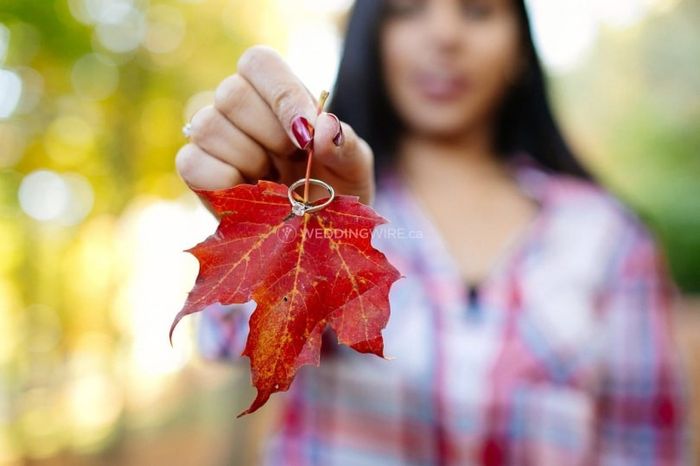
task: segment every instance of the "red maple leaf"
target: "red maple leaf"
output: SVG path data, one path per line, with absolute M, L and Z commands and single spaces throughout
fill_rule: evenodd
M 288 389 L 298 369 L 305 364 L 319 365 L 322 334 L 327 325 L 335 331 L 338 341 L 358 351 L 384 357 L 381 331 L 386 325 L 390 312 L 388 295 L 391 285 L 402 276 L 371 243 L 373 228 L 387 221 L 361 202 L 357 196 L 337 195 L 328 206 L 318 212 L 292 215 L 287 186 L 260 179 L 256 185 L 242 184 L 228 189 L 213 191 L 196 190 L 221 217 L 216 233 L 189 250 L 200 263 L 199 274 L 182 310 L 176 316 L 170 329 L 171 345 L 173 330 L 181 318 L 216 302 L 223 304 L 244 303 L 253 299 L 257 306 L 249 321 L 250 330 L 243 355 L 250 358 L 252 381 L 257 390 L 257 396 L 249 408 L 237 416 L 254 412 L 266 402 L 272 393 Z

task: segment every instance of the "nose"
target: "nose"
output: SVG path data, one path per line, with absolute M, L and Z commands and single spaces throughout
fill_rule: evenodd
M 461 22 L 458 1 L 452 0 L 434 0 L 429 2 L 430 6 L 428 13 L 428 28 L 431 39 L 435 42 L 435 45 L 441 48 L 447 48 L 452 47 L 458 43 L 462 32 L 461 27 Z

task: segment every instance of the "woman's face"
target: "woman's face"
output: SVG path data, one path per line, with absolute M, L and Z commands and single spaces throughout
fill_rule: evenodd
M 400 118 L 410 131 L 436 136 L 446 137 L 458 135 L 492 122 L 495 112 L 508 88 L 516 79 L 521 61 L 521 42 L 517 14 L 513 0 L 387 0 L 387 14 L 381 32 L 381 61 L 388 94 Z

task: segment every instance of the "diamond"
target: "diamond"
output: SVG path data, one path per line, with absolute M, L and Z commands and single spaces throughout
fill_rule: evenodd
M 307 207 L 304 203 L 294 202 L 292 206 L 292 211 L 295 215 L 299 216 L 303 216 L 305 214 Z

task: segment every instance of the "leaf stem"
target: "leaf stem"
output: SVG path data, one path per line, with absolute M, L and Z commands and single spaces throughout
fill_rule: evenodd
M 305 179 L 303 201 L 306 204 L 308 200 L 309 188 L 309 181 L 311 170 L 313 155 L 313 143 L 309 146 L 308 152 L 307 165 Z M 320 96 L 317 108 L 317 116 L 322 112 L 330 92 L 323 90 Z

